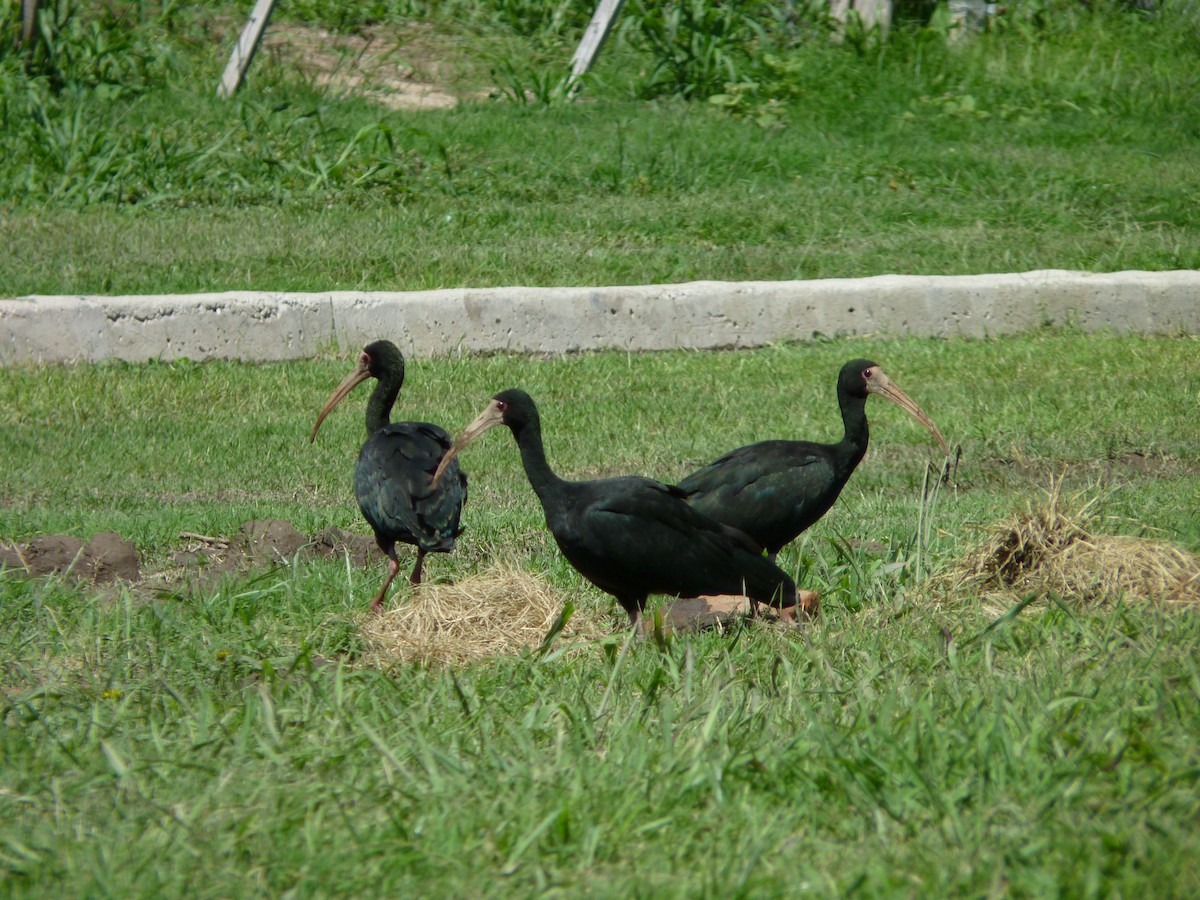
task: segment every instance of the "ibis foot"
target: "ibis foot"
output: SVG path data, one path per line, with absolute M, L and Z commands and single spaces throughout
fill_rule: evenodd
M 640 610 L 630 614 L 631 626 L 635 628 L 639 639 L 645 639 L 647 634 L 646 620 L 643 613 Z
M 797 591 L 796 603 L 790 606 L 777 609 L 779 621 L 797 625 L 803 622 L 813 620 L 819 615 L 820 601 L 820 596 L 818 592 L 802 589 Z
M 384 583 L 372 602 L 370 609 L 372 614 L 380 614 L 383 610 L 383 602 L 392 583 L 399 571 L 400 566 L 394 555 L 394 546 L 388 558 L 388 573 Z

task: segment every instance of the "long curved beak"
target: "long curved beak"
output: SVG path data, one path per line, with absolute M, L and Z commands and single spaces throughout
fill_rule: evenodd
M 455 457 L 468 445 L 492 428 L 503 424 L 503 415 L 499 403 L 493 399 L 478 417 L 469 424 L 442 458 L 434 474 L 431 484 L 431 489 L 436 489 L 443 474 Z
M 941 446 L 943 453 L 948 455 L 950 451 L 944 438 L 934 423 L 909 396 L 885 375 L 881 369 L 876 368 L 872 377 L 867 380 L 867 390 L 869 394 L 876 394 L 896 404 L 906 411 L 931 432 Z
M 310 437 L 310 443 L 314 442 L 318 431 L 322 423 L 335 406 L 339 403 L 358 385 L 372 377 L 365 361 L 360 361 L 350 373 L 333 392 L 320 412 Z

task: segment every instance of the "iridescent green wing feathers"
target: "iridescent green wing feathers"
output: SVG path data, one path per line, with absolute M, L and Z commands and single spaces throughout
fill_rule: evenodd
M 355 471 L 355 493 L 364 517 L 381 538 L 413 544 L 426 551 L 445 551 L 454 548 L 454 540 L 462 531 L 460 519 L 467 492 L 467 477 L 453 462 L 434 491 L 430 487 L 433 473 L 452 440 L 441 427 L 427 423 L 404 422 L 387 425 L 374 434 L 363 446 Z

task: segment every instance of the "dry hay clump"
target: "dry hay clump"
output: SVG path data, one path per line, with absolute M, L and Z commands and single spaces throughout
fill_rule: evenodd
M 1079 494 L 1063 501 L 1061 478 L 1052 483 L 1045 503 L 989 528 L 986 539 L 958 565 L 938 579 L 946 589 L 966 587 L 1004 595 L 1055 594 L 1063 598 L 1089 604 L 1099 604 L 1122 597 L 1131 601 L 1183 604 L 1200 603 L 1200 558 L 1172 543 L 1131 536 L 1097 534 L 1092 530 L 1097 497 L 1084 502 Z
M 426 665 L 454 665 L 485 658 L 520 653 L 522 649 L 540 646 L 564 609 L 566 598 L 545 581 L 513 567 L 497 566 L 454 584 L 422 584 L 401 604 L 369 619 L 361 629 L 368 648 L 367 661 L 372 664 L 415 663 Z M 609 619 L 603 612 L 577 606 L 557 640 L 595 640 L 611 634 Z

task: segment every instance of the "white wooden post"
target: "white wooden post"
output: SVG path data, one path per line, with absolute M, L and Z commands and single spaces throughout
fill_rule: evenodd
M 21 4 L 22 18 L 22 26 L 19 44 L 23 45 L 27 45 L 31 42 L 36 26 L 36 20 L 39 3 L 38 0 L 22 0 Z
M 231 97 L 240 84 L 254 56 L 271 13 L 275 0 L 257 0 L 249 18 L 240 35 L 225 69 L 217 91 L 218 95 L 223 98 Z
M 873 27 L 878 27 L 881 33 L 885 33 L 890 29 L 893 13 L 893 0 L 832 0 L 831 7 L 831 16 L 843 24 L 843 30 L 850 10 L 858 12 L 864 29 L 869 30 Z
M 624 0 L 601 0 L 589 24 L 573 57 L 570 84 L 571 96 L 577 91 L 581 77 L 589 71 L 604 42 L 608 36 L 624 3 Z

